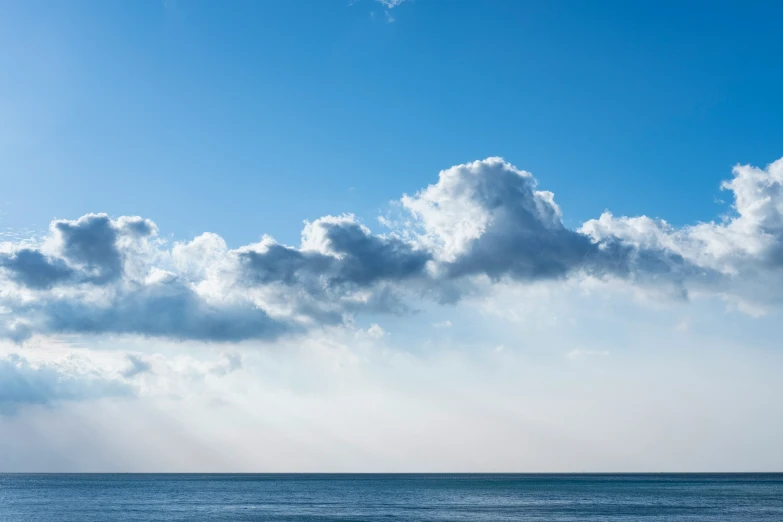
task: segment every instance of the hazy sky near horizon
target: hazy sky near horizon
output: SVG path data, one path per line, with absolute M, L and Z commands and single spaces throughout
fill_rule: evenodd
M 775 26 L 783 10 L 773 3 L 471 2 L 384 0 L 219 3 L 169 0 L 137 2 L 7 2 L 0 31 L 0 471 L 778 471 L 783 469 L 783 385 L 779 327 L 783 297 L 783 100 L 779 93 L 783 45 Z

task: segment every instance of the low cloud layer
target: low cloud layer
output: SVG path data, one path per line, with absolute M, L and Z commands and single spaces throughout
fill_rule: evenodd
M 754 314 L 779 304 L 783 258 L 783 158 L 763 169 L 738 165 L 722 187 L 734 196 L 734 213 L 722 220 L 680 228 L 646 217 L 616 217 L 608 212 L 575 230 L 565 227 L 553 193 L 538 189 L 536 178 L 497 157 L 442 170 L 437 183 L 399 201 L 400 221 L 383 220 L 387 233 L 374 233 L 351 215 L 327 216 L 305 225 L 299 246 L 282 245 L 266 235 L 260 242 L 231 250 L 217 234 L 206 233 L 188 242 L 168 243 L 159 237 L 156 225 L 148 219 L 90 214 L 73 221 L 54 220 L 44 241 L 15 241 L 0 243 L 0 336 L 22 341 L 36 334 L 127 334 L 185 340 L 229 342 L 251 339 L 273 339 L 328 325 L 341 325 L 360 312 L 407 314 L 422 299 L 448 303 L 493 283 L 513 281 L 523 283 L 574 277 L 621 280 L 645 290 L 685 299 L 694 294 L 719 296 Z
M 44 362 L 32 362 L 26 358 L 17 354 L 11 354 L 0 358 L 0 415 L 14 414 L 20 408 L 31 405 L 52 406 L 64 401 L 78 401 L 108 397 L 133 396 L 133 388 L 115 376 L 87 368 L 78 361 L 69 360 Z

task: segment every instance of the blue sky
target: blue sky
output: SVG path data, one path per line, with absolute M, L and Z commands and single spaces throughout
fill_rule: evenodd
M 237 247 L 267 232 L 289 243 L 296 240 L 303 219 L 350 211 L 370 222 L 389 201 L 433 182 L 439 169 L 498 154 L 536 175 L 543 188 L 555 192 L 568 224 L 576 225 L 608 208 L 622 215 L 647 214 L 681 225 L 712 219 L 728 209 L 715 203 L 719 183 L 735 163 L 767 164 L 775 159 L 783 136 L 777 67 L 783 48 L 774 28 L 781 9 L 771 3 L 577 2 L 405 2 L 391 10 L 396 22 L 389 23 L 380 4 L 363 0 L 310 2 L 236 2 L 227 7 L 210 2 L 11 2 L 0 22 L 3 114 L 0 167 L 5 185 L 3 227 L 45 227 L 50 220 L 97 211 L 152 216 L 168 232 L 182 239 L 210 229 Z
M 780 91 L 783 44 L 777 30 L 783 7 L 764 2 L 501 2 L 414 0 L 231 2 L 158 1 L 8 2 L 0 19 L 0 440 L 0 471 L 769 471 L 783 469 L 779 329 L 783 291 L 783 102 Z

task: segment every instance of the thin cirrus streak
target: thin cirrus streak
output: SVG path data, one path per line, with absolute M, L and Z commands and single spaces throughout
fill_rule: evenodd
M 721 221 L 677 228 L 649 217 L 616 217 L 608 212 L 574 230 L 565 227 L 552 192 L 538 190 L 536 178 L 499 158 L 490 158 L 442 170 L 436 183 L 398 202 L 404 216 L 398 223 L 387 222 L 389 233 L 375 234 L 350 214 L 323 217 L 305 225 L 300 246 L 286 246 L 266 236 L 260 242 L 231 250 L 217 234 L 205 233 L 189 242 L 168 243 L 159 238 L 156 224 L 147 219 L 90 214 L 73 221 L 54 220 L 44 240 L 0 242 L 0 335 L 20 342 L 36 334 L 128 334 L 184 340 L 227 342 L 295 335 L 321 325 L 340 325 L 359 312 L 405 314 L 417 299 L 451 304 L 498 281 L 528 282 L 575 277 L 621 280 L 645 290 L 662 291 L 682 300 L 692 294 L 721 296 L 754 313 L 779 304 L 783 261 L 783 158 L 763 169 L 738 165 L 722 188 L 733 193 L 734 214 Z

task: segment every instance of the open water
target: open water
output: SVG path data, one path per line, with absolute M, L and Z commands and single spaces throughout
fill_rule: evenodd
M 0 474 L 0 522 L 102 521 L 379 521 L 693 521 L 783 521 L 783 474 L 678 474 L 588 475 L 462 474 L 335 474 Z

